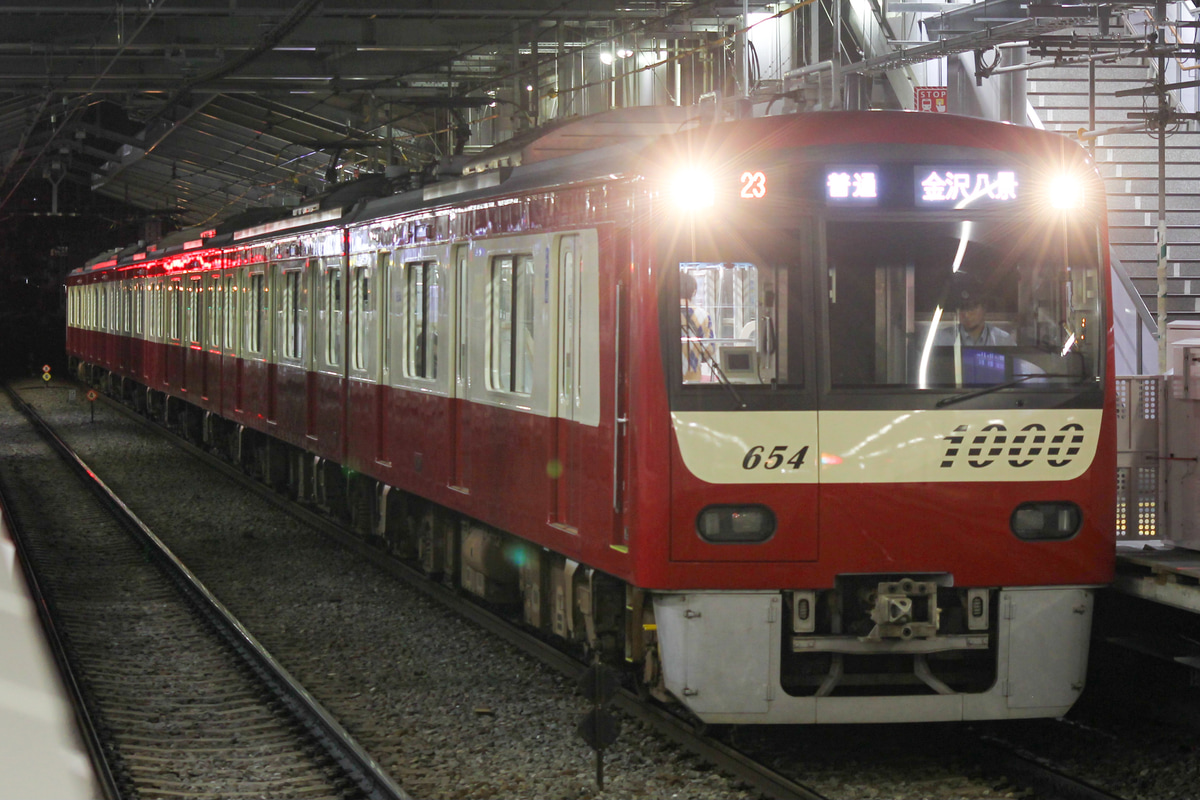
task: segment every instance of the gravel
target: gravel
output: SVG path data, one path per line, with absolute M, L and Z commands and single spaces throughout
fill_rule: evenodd
M 620 713 L 620 739 L 604 754 L 605 789 L 596 787 L 594 753 L 575 735 L 575 726 L 590 707 L 574 683 L 437 605 L 358 556 L 339 549 L 268 505 L 182 456 L 181 452 L 99 403 L 92 424 L 80 390 L 72 404 L 58 387 L 27 393 L 84 457 L 283 663 L 413 796 L 425 798 L 595 798 L 606 797 L 751 798 L 754 792 Z M 1027 796 L 975 760 L 959 755 L 958 743 L 975 731 L 1004 737 L 1111 792 L 1131 798 L 1200 797 L 1200 754 L 1195 733 L 1175 717 L 1195 718 L 1193 688 L 1171 694 L 1180 713 L 1167 722 L 1130 719 L 1137 712 L 1109 701 L 1115 684 L 1097 679 L 1067 720 L 974 725 L 922 725 L 803 727 L 749 727 L 733 730 L 731 741 L 807 785 L 833 798 L 994 798 Z M 1093 672 L 1106 673 L 1107 648 L 1093 647 Z

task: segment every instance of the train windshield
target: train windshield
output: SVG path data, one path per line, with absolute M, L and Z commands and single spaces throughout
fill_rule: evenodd
M 1075 392 L 1096 387 L 1106 352 L 1100 242 L 1095 225 L 1014 226 L 1013 217 L 979 215 L 975 220 L 920 217 L 828 220 L 812 247 L 787 246 L 771 257 L 746 251 L 741 260 L 678 260 L 679 311 L 677 336 L 683 397 L 710 385 L 714 403 L 721 394 L 754 405 L 757 387 L 804 389 L 819 374 L 825 392 L 928 393 L 941 406 L 996 392 Z M 676 324 L 668 310 L 667 325 Z
M 776 303 L 781 285 L 786 286 L 786 272 L 778 272 L 762 264 L 747 261 L 697 262 L 680 263 L 680 330 L 682 379 L 684 383 L 765 384 L 799 378 L 799 369 L 789 370 L 789 358 L 778 359 L 780 329 L 785 319 Z
M 1064 225 L 1014 227 L 1012 219 L 985 219 L 947 221 L 829 221 L 826 230 L 827 311 L 829 375 L 833 389 L 885 386 L 920 390 L 1025 388 L 1062 391 L 1096 382 L 1105 352 L 1097 230 Z

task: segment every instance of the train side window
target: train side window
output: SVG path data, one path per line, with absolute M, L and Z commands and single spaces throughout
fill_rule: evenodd
M 578 245 L 576 237 L 564 237 L 560 245 L 560 280 L 561 292 L 560 315 L 559 402 L 563 407 L 559 410 L 562 416 L 569 417 L 573 415 L 574 400 L 578 395 L 577 391 L 575 367 L 578 334 L 577 315 L 576 249 Z
M 441 289 L 440 267 L 434 262 L 414 262 L 406 265 L 405 292 L 407 304 L 404 376 L 428 379 L 437 379 L 437 367 L 438 324 Z
M 123 323 L 121 329 L 123 333 L 127 334 L 132 332 L 133 328 L 132 324 L 133 312 L 133 290 L 129 282 L 122 282 L 122 301 Z
M 366 266 L 353 269 L 350 299 L 350 329 L 351 339 L 350 346 L 352 368 L 359 370 L 366 369 L 368 365 L 367 354 L 368 345 L 367 336 L 369 325 L 369 315 L 372 310 L 372 291 L 370 269 Z
M 206 288 L 204 332 L 205 336 L 203 343 L 206 348 L 215 349 L 220 346 L 221 327 L 220 321 L 223 310 L 223 296 L 220 276 L 213 274 L 210 279 Z
M 493 259 L 490 283 L 488 338 L 489 389 L 524 395 L 531 394 L 533 380 L 534 312 L 534 279 L 533 258 L 531 254 L 497 256 Z
M 325 314 L 325 359 L 328 366 L 335 367 L 340 366 L 343 343 L 343 271 L 339 266 L 327 267 L 324 272 L 325 294 L 324 310 Z
M 135 286 L 134 301 L 134 333 L 140 337 L 144 335 L 145 331 L 145 296 L 146 288 L 144 284 L 140 283 Z
M 223 320 L 223 347 L 228 351 L 236 351 L 236 340 L 237 320 L 240 319 L 239 296 L 234 275 L 230 274 L 224 278 L 224 286 L 225 304 Z
M 299 270 L 288 270 L 283 273 L 283 290 L 281 300 L 282 321 L 283 357 L 297 360 L 303 356 L 302 343 L 302 313 L 303 295 L 301 279 L 303 273 Z
M 164 304 L 166 301 L 166 293 L 164 289 L 163 281 L 160 279 L 154 284 L 154 297 L 152 301 L 153 334 L 157 341 L 162 341 L 164 337 L 164 329 L 165 323 L 164 319 L 165 311 Z
M 178 342 L 182 337 L 182 324 L 184 305 L 184 294 L 181 280 L 176 279 L 170 282 L 169 305 L 169 338 Z
M 266 287 L 266 277 L 264 273 L 255 273 L 250 276 L 250 294 L 247 305 L 248 319 L 247 346 L 250 352 L 262 355 L 264 348 L 264 332 L 266 316 L 269 309 Z
M 192 276 L 188 281 L 183 292 L 184 303 L 182 312 L 187 341 L 193 346 L 199 343 L 200 336 L 201 318 L 199 312 L 200 280 L 198 276 Z

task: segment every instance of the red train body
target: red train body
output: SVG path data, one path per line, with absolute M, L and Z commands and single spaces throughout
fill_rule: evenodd
M 683 131 L 549 158 L 586 120 L 506 152 L 512 167 L 481 156 L 478 170 L 415 190 L 350 202 L 335 193 L 312 207 L 254 225 L 233 223 L 101 257 L 69 278 L 68 352 L 86 375 L 300 497 L 349 517 L 360 530 L 487 600 L 521 606 L 526 623 L 640 667 L 650 688 L 710 722 L 825 722 L 994 718 L 1063 714 L 1082 690 L 1093 589 L 1112 578 L 1115 432 L 1107 233 L 1101 185 L 1083 150 L 1053 134 L 968 118 L 893 112 L 830 112 L 685 126 Z M 967 313 L 986 294 L 992 332 L 973 340 Z

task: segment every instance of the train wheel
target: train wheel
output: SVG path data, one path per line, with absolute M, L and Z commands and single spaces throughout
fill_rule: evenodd
M 420 516 L 417 533 L 419 555 L 422 570 L 432 577 L 439 577 L 447 583 L 452 583 L 456 564 L 452 521 L 448 515 L 435 508 L 428 508 Z
M 386 547 L 396 557 L 408 560 L 416 558 L 418 552 L 415 539 L 417 524 L 410 513 L 408 496 L 400 490 L 385 486 L 382 491 L 382 531 Z
M 366 538 L 372 536 L 376 529 L 375 498 L 374 483 L 366 479 L 359 478 L 353 480 L 348 488 L 348 509 L 352 528 L 360 536 Z

